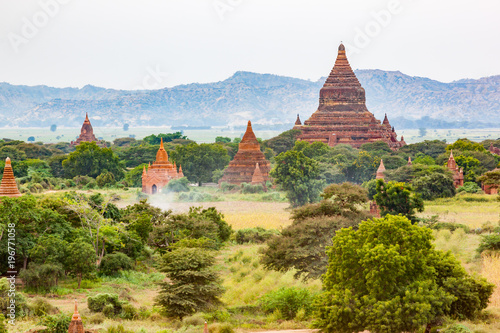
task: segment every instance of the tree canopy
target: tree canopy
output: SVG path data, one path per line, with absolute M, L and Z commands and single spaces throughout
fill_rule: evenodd
M 350 333 L 368 330 L 372 332 L 389 333 L 412 332 L 424 326 L 428 333 L 434 320 L 445 315 L 456 317 L 469 318 L 486 307 L 494 287 L 483 279 L 470 277 L 451 254 L 435 250 L 432 242 L 433 238 L 430 229 L 413 225 L 406 217 L 389 215 L 384 218 L 370 220 L 360 223 L 358 231 L 351 228 L 339 230 L 334 238 L 332 246 L 327 249 L 328 259 L 328 269 L 323 281 L 324 291 L 315 303 L 317 319 L 315 325 L 326 332 Z

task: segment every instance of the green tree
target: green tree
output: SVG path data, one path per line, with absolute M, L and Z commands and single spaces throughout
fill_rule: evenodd
M 125 176 L 125 180 L 131 188 L 132 187 L 139 187 L 139 189 L 142 185 L 142 175 L 144 167 L 147 167 L 148 165 L 147 163 L 143 163 L 126 172 Z
M 37 239 L 36 245 L 30 250 L 30 256 L 33 261 L 40 264 L 49 263 L 63 263 L 65 259 L 66 255 L 66 249 L 68 245 L 67 241 L 58 236 L 54 235 L 43 235 Z
M 219 298 L 222 294 L 223 290 L 220 284 L 220 280 L 214 269 L 215 257 L 211 251 L 201 248 L 179 248 L 169 252 L 165 253 L 162 259 L 160 270 L 165 273 L 169 281 L 160 282 L 161 289 L 155 303 L 162 307 L 168 316 L 181 319 L 186 316 L 191 315 L 198 311 L 202 311 L 211 310 L 222 304 Z
M 495 170 L 486 173 L 478 178 L 478 181 L 482 182 L 485 185 L 489 185 L 493 187 L 494 188 L 498 188 L 500 185 L 500 170 Z
M 425 141 L 404 146 L 399 149 L 398 153 L 406 156 L 410 155 L 415 156 L 419 152 L 425 155 L 430 156 L 435 159 L 440 155 L 446 152 L 447 144 L 445 141 L 435 140 L 425 140 Z
M 192 143 L 187 145 L 178 145 L 171 153 L 172 158 L 177 164 L 182 166 L 184 175 L 191 181 L 199 184 L 200 185 L 204 182 L 211 182 L 213 171 L 224 168 L 229 162 L 230 158 L 226 149 L 221 144 L 202 144 Z
M 400 214 L 405 216 L 414 223 L 417 223 L 416 211 L 421 212 L 423 211 L 424 207 L 423 201 L 419 194 L 414 193 L 412 186 L 402 182 L 390 182 L 386 183 L 381 179 L 377 179 L 377 193 L 374 198 L 381 211 L 381 215 L 385 216 L 389 214 L 395 215 Z
M 98 176 L 97 175 L 96 182 L 99 187 L 111 186 L 116 184 L 116 181 L 114 176 L 113 173 L 106 171 L 105 171 Z
M 492 285 L 483 280 L 470 277 L 451 254 L 435 250 L 431 230 L 414 225 L 405 217 L 388 215 L 384 218 L 369 220 L 360 224 L 357 232 L 351 228 L 339 230 L 333 240 L 333 245 L 327 249 L 329 261 L 328 269 L 323 281 L 324 292 L 315 302 L 317 320 L 314 324 L 325 332 L 351 333 L 365 330 L 387 333 L 413 332 L 425 326 L 429 333 L 433 322 L 440 317 L 445 315 L 469 318 L 487 306 L 487 301 L 492 292 Z
M 294 147 L 297 138 L 301 133 L 301 131 L 292 129 L 284 132 L 275 137 L 268 140 L 264 141 L 264 146 L 270 148 L 277 154 L 290 150 Z
M 417 178 L 412 182 L 415 192 L 421 195 L 422 199 L 427 200 L 432 200 L 438 198 L 453 197 L 456 193 L 453 179 L 449 175 L 438 173 L 434 173 L 430 175 Z
M 82 277 L 87 276 L 92 273 L 96 271 L 96 263 L 97 257 L 94 248 L 83 239 L 77 239 L 67 247 L 67 255 L 65 265 L 68 272 L 72 275 L 77 277 L 78 281 L 78 290 L 81 286 Z
M 459 139 L 452 144 L 451 144 L 446 147 L 447 152 L 448 151 L 454 150 L 461 151 L 475 151 L 484 152 L 487 150 L 486 149 L 482 144 L 474 142 L 470 140 L 466 139 Z
M 152 145 L 159 145 L 161 141 L 162 137 L 164 143 L 171 142 L 174 140 L 179 139 L 186 140 L 187 138 L 188 137 L 183 135 L 182 132 L 177 132 L 173 133 L 163 134 L 161 133 L 155 136 L 154 134 L 144 137 L 143 140 L 145 142 Z
M 215 142 L 218 143 L 230 143 L 231 141 L 232 140 L 228 137 L 217 136 L 215 139 Z
M 261 250 L 262 256 L 261 261 L 266 268 L 282 272 L 286 272 L 292 269 L 296 270 L 295 279 L 300 277 L 304 279 L 317 278 L 326 271 L 327 259 L 325 248 L 332 244 L 332 238 L 338 230 L 344 227 L 356 227 L 363 220 L 370 216 L 367 212 L 360 210 L 361 205 L 368 201 L 366 190 L 356 185 L 349 183 L 340 184 L 333 184 L 326 187 L 322 195 L 323 199 L 320 203 L 310 204 L 294 209 L 292 213 L 292 224 L 283 229 L 280 235 L 275 236 L 268 240 L 266 246 Z
M 320 193 L 323 186 L 323 182 L 319 180 L 319 171 L 318 162 L 305 156 L 301 151 L 289 151 L 281 153 L 275 157 L 276 165 L 272 170 L 270 174 L 274 179 L 277 184 L 281 185 L 284 190 L 287 194 L 288 199 L 293 207 L 299 206 L 317 201 Z
M 121 179 L 123 176 L 123 168 L 118 158 L 110 148 L 101 148 L 94 142 L 83 142 L 76 147 L 76 151 L 69 154 L 68 158 L 61 163 L 67 176 L 71 178 L 77 176 L 86 175 L 95 178 L 105 171 L 111 172 L 114 175 L 115 179 Z

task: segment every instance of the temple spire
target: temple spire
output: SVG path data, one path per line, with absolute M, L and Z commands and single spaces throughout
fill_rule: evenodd
M 384 172 L 386 171 L 385 167 L 383 163 L 383 160 L 381 159 L 379 167 L 376 173 L 376 179 L 384 179 Z
M 298 126 L 302 125 L 299 115 L 300 114 L 297 114 L 297 118 L 295 124 L 296 125 L 300 125 Z
M 68 328 L 68 333 L 84 333 L 84 329 L 81 317 L 78 311 L 77 306 L 77 302 L 75 298 L 75 308 L 74 313 L 72 316 L 71 321 Z

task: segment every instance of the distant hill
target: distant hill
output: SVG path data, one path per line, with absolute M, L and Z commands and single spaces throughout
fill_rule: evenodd
M 80 126 L 87 111 L 94 126 L 121 126 L 126 123 L 132 126 L 162 125 L 183 126 L 243 126 L 249 118 L 257 127 L 291 127 L 298 112 L 304 121 L 317 109 L 319 92 L 325 77 L 315 82 L 276 75 L 245 72 L 237 72 L 225 81 L 203 84 L 196 83 L 149 91 L 130 91 L 107 89 L 91 86 L 80 88 L 53 88 L 45 86 L 17 86 L 0 82 L 0 126 L 47 127 L 53 124 L 60 126 Z M 477 80 L 467 79 L 446 83 L 425 78 L 408 76 L 400 72 L 376 70 L 357 70 L 356 74 L 366 91 L 368 109 L 380 120 L 386 112 L 392 124 L 399 128 L 426 127 L 430 128 L 463 127 L 500 127 L 500 75 L 483 78 Z

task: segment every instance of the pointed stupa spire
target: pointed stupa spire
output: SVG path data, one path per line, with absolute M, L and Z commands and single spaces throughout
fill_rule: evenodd
M 156 159 L 155 163 L 157 164 L 161 164 L 168 163 L 168 155 L 165 149 L 164 150 L 163 138 L 161 137 L 160 147 L 156 155 Z
M 386 171 L 385 167 L 383 163 L 383 160 L 381 159 L 379 167 L 376 173 L 376 179 L 384 179 L 384 172 Z
M 180 165 L 179 168 L 179 173 L 178 171 L 179 175 L 179 178 L 185 177 L 184 176 L 182 169 L 182 165 Z
M 5 165 L 2 179 L 0 182 L 0 196 L 17 197 L 22 196 L 18 189 L 11 164 L 11 161 L 9 157 L 6 157 Z
M 384 125 L 389 125 L 389 121 L 386 112 L 385 115 L 383 122 Z
M 301 125 L 302 125 L 299 115 L 300 114 L 297 114 L 297 118 L 295 124 L 296 125 L 300 126 Z
M 142 174 L 145 175 L 147 173 L 146 170 L 145 166 L 143 166 L 143 170 Z
M 334 66 L 329 75 L 323 87 L 332 86 L 349 86 L 353 87 L 360 88 L 361 86 L 350 65 L 347 59 L 344 45 L 341 43 L 338 48 L 338 54 Z
M 265 180 L 260 169 L 259 164 L 260 163 L 256 163 L 254 172 L 252 177 L 252 181 L 251 184 L 253 185 L 260 184 L 264 184 Z
M 412 163 L 411 156 L 408 157 L 408 161 L 407 165 L 412 165 Z
M 205 320 L 204 329 L 203 333 L 209 333 L 207 322 Z
M 88 112 L 86 112 L 86 117 L 84 121 L 85 122 L 90 122 L 88 115 Z

